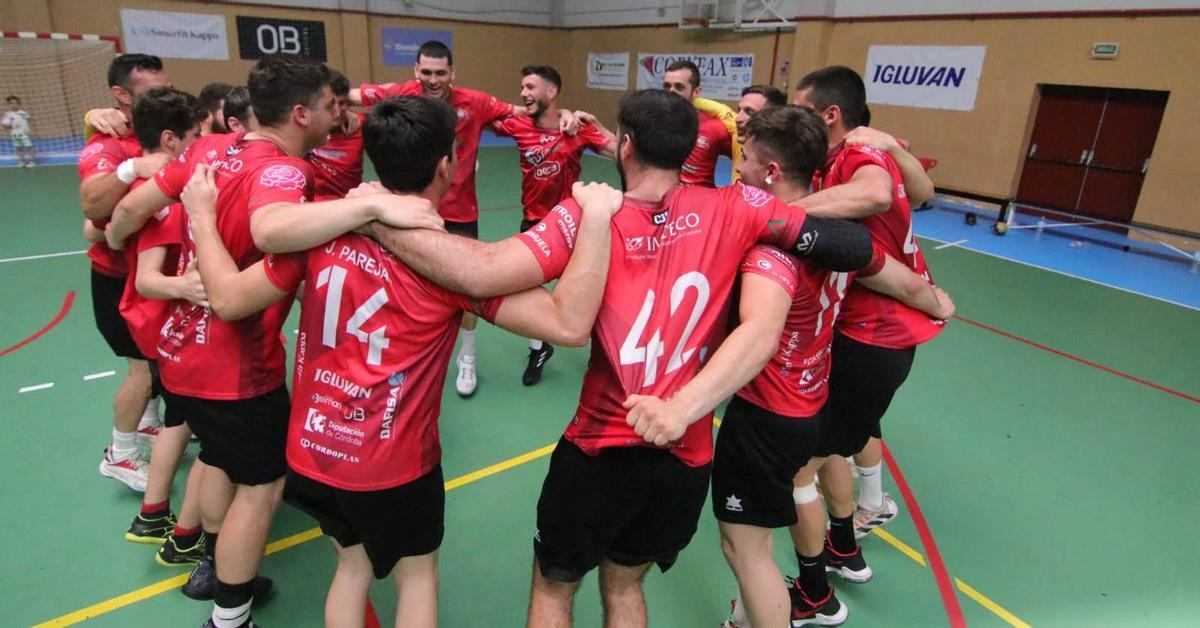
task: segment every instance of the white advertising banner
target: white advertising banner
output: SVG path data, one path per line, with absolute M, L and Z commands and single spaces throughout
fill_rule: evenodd
M 600 89 L 618 91 L 624 91 L 628 90 L 629 53 L 597 53 L 589 52 L 587 58 L 587 87 L 593 89 Z
M 220 60 L 229 60 L 229 44 L 227 36 L 225 16 L 220 15 L 129 9 L 121 9 L 124 43 L 126 52 L 147 54 L 170 58 Z
M 684 59 L 692 61 L 700 69 L 702 93 L 705 97 L 718 100 L 735 101 L 739 100 L 743 89 L 751 85 L 753 74 L 753 54 L 739 54 L 638 53 L 637 89 L 661 88 L 666 67 L 678 60 Z
M 969 111 L 973 110 L 987 46 L 888 46 L 870 45 L 866 69 L 863 76 L 866 86 L 867 102 L 912 107 Z

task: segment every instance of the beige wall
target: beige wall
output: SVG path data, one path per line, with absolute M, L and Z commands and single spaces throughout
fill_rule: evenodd
M 1170 97 L 1134 221 L 1200 233 L 1200 181 L 1189 148 L 1200 144 L 1200 86 L 1195 66 L 1200 60 L 1200 16 L 888 21 L 812 20 L 800 22 L 793 33 L 736 33 L 718 30 L 680 30 L 672 26 L 558 29 L 417 19 L 338 12 L 161 0 L 0 0 L 0 26 L 7 30 L 48 30 L 121 35 L 119 7 L 225 14 L 231 47 L 229 62 L 168 59 L 169 72 L 178 87 L 195 91 L 211 80 L 242 81 L 252 62 L 237 60 L 235 14 L 325 21 L 329 64 L 345 71 L 352 81 L 398 81 L 411 77 L 410 69 L 383 66 L 380 40 L 382 27 L 395 26 L 449 30 L 453 33 L 458 82 L 514 102 L 518 99 L 519 69 L 530 62 L 555 64 L 565 79 L 563 105 L 591 110 L 612 125 L 620 93 L 585 88 L 585 58 L 588 52 L 629 52 L 634 63 L 638 52 L 749 52 L 755 54 L 755 81 L 790 87 L 807 71 L 835 62 L 863 70 L 870 44 L 949 45 L 986 45 L 988 49 L 974 111 L 962 112 L 874 105 L 874 124 L 913 141 L 917 153 L 938 158 L 941 163 L 932 173 L 937 185 L 1004 198 L 1011 197 L 1016 188 L 1040 83 L 1166 90 Z M 1087 56 L 1092 41 L 1119 41 L 1122 46 L 1119 60 L 1095 61 Z M 779 72 L 785 60 L 792 62 L 788 77 Z M 776 59 L 776 76 L 770 76 L 772 57 Z
M 1200 145 L 1200 86 L 1195 63 L 1200 62 L 1200 17 L 1176 17 L 954 20 L 898 22 L 847 22 L 835 24 L 824 62 L 844 64 L 862 71 L 870 44 L 931 45 L 988 45 L 974 112 L 960 112 L 879 105 L 872 105 L 873 124 L 912 140 L 916 152 L 938 158 L 941 162 L 931 173 L 937 185 L 1009 199 L 1015 191 L 1036 105 L 1037 83 L 1162 90 L 1171 92 L 1134 221 L 1200 233 L 1200 182 L 1192 147 Z M 1108 61 L 1090 59 L 1091 44 L 1100 40 L 1121 42 L 1120 58 Z M 818 65 L 802 66 L 798 61 L 796 78 Z

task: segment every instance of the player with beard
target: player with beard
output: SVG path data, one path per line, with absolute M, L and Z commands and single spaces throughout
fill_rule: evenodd
M 447 231 L 472 238 L 478 239 L 478 206 L 475 181 L 478 151 L 482 132 L 492 122 L 511 116 L 528 116 L 530 111 L 526 106 L 508 104 L 486 93 L 454 85 L 455 76 L 452 51 L 439 41 L 428 41 L 419 48 L 414 69 L 415 78 L 404 83 L 366 84 L 350 91 L 350 103 L 368 106 L 387 97 L 406 95 L 424 95 L 448 101 L 456 110 L 458 115 L 456 156 L 459 164 L 454 186 L 439 203 L 438 211 L 444 220 Z M 470 313 L 463 316 L 460 350 L 456 360 L 457 369 L 456 390 L 462 398 L 473 395 L 477 387 L 476 324 L 475 316 Z M 559 127 L 567 134 L 574 134 L 578 129 L 578 122 L 571 110 L 561 109 Z
M 497 135 L 512 137 L 516 142 L 520 156 L 523 216 L 518 232 L 525 231 L 540 222 L 558 202 L 570 196 L 571 187 L 580 177 L 582 153 L 587 149 L 611 159 L 616 155 L 616 137 L 591 116 L 578 111 L 578 117 L 583 124 L 576 135 L 567 135 L 559 129 L 560 114 L 558 100 L 562 86 L 561 75 L 551 66 L 528 66 L 522 69 L 521 98 L 529 116 L 511 116 L 492 122 L 492 128 Z M 540 339 L 531 339 L 527 365 L 522 377 L 523 384 L 530 387 L 540 380 L 544 366 L 554 353 L 554 346 Z
M 342 198 L 362 182 L 363 166 L 363 135 L 361 127 L 365 119 L 365 114 L 350 111 L 349 82 L 342 73 L 331 69 L 331 87 L 338 101 L 342 116 L 337 122 L 326 143 L 310 152 L 308 158 L 316 176 L 314 199 L 319 201 Z

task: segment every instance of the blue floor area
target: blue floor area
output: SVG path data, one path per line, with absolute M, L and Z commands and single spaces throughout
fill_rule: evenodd
M 993 233 L 994 213 L 938 199 L 932 202 L 933 209 L 914 213 L 914 229 L 917 235 L 933 241 L 935 247 L 948 244 L 1000 258 L 1037 267 L 1194 309 L 1200 309 L 1200 274 L 1193 272 L 1194 264 L 1163 247 L 1126 237 L 1122 234 L 1086 227 L 1070 227 L 1066 229 L 1048 229 L 1040 233 L 1035 229 L 1013 229 L 1002 237 Z M 964 211 L 972 211 L 980 215 L 976 225 L 965 225 Z M 1022 224 L 1036 223 L 1036 219 L 1022 217 Z

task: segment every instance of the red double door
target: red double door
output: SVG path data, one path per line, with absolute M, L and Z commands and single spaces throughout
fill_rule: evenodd
M 1043 85 L 1037 114 L 1016 197 L 1019 202 L 1122 223 L 1131 221 L 1143 183 L 1168 97 L 1168 92 L 1071 86 Z

